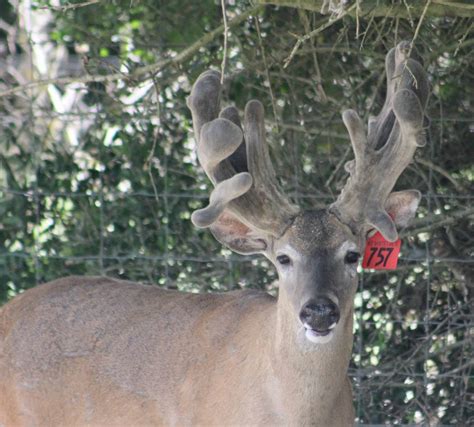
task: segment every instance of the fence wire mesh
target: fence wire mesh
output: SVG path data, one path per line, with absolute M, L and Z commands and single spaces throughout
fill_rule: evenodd
M 186 7 L 185 17 L 196 15 L 196 22 L 180 36 L 169 22 L 188 22 L 177 15 L 178 1 L 169 6 L 135 6 L 118 4 L 96 5 L 100 13 L 121 15 L 120 22 L 108 29 L 80 7 L 67 11 L 46 2 L 43 9 L 25 8 L 23 18 L 13 6 L 0 34 L 4 67 L 0 74 L 1 147 L 0 151 L 0 302 L 6 302 L 18 293 L 58 277 L 73 274 L 109 275 L 187 291 L 211 292 L 253 287 L 276 293 L 276 273 L 264 258 L 237 256 L 220 247 L 208 233 L 195 231 L 190 222 L 190 213 L 207 202 L 207 178 L 198 170 L 185 98 L 195 77 L 209 66 L 220 67 L 222 59 L 220 32 L 213 39 L 198 39 L 203 24 L 209 32 L 220 24 L 220 9 L 212 3 Z M 224 99 L 242 110 L 246 100 L 258 96 L 265 105 L 273 158 L 283 186 L 294 201 L 305 207 L 324 205 L 333 201 L 346 177 L 343 165 L 352 156 L 339 113 L 341 108 L 353 107 L 366 117 L 376 112 L 383 99 L 383 56 L 401 37 L 417 38 L 434 91 L 429 106 L 431 125 L 428 145 L 417 153 L 416 160 L 400 180 L 399 188 L 419 188 L 424 195 L 417 220 L 403 234 L 404 241 L 398 269 L 393 272 L 361 272 L 356 301 L 353 356 L 349 372 L 353 382 L 357 422 L 363 425 L 412 424 L 437 425 L 468 425 L 474 423 L 472 379 L 473 284 L 472 189 L 473 166 L 471 98 L 465 89 L 473 71 L 466 68 L 472 55 L 469 24 L 462 18 L 429 18 L 415 34 L 416 24 L 408 19 L 367 18 L 359 22 L 343 19 L 300 47 L 289 68 L 282 67 L 294 42 L 287 34 L 294 27 L 306 33 L 332 18 L 281 8 L 268 8 L 233 27 L 228 52 Z M 169 61 L 133 78 L 101 80 L 101 76 L 131 72 L 156 61 Z M 197 48 L 182 61 L 174 56 L 198 38 Z M 246 11 L 243 5 L 229 5 L 226 13 L 234 19 Z M 11 90 L 48 77 L 51 84 Z M 150 27 L 148 14 L 153 15 L 164 28 Z M 26 42 L 18 43 L 15 31 L 26 35 Z M 452 35 L 453 43 L 446 43 L 447 33 Z

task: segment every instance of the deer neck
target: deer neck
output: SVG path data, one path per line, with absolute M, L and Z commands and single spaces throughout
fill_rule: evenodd
M 294 311 L 285 292 L 280 287 L 280 293 L 276 306 L 275 333 L 270 353 L 273 373 L 280 390 L 280 399 L 283 405 L 287 406 L 287 413 L 294 413 L 295 417 L 304 423 L 305 418 L 315 421 L 315 417 L 330 421 L 333 411 L 332 404 L 336 401 L 343 399 L 352 407 L 350 386 L 347 377 L 347 372 L 352 350 L 353 336 L 352 330 L 353 316 L 352 308 L 342 317 L 334 336 L 331 341 L 325 344 L 313 344 L 306 339 L 297 315 Z

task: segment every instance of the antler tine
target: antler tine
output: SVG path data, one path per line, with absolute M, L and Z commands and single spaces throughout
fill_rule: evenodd
M 191 95 L 187 100 L 187 104 L 192 112 L 194 133 L 197 143 L 199 145 L 201 129 L 204 124 L 211 121 L 217 117 L 219 112 L 220 98 L 220 73 L 213 70 L 208 70 L 200 75 L 192 88 L 195 89 Z
M 398 178 L 411 161 L 417 147 L 425 145 L 424 122 L 424 112 L 429 91 L 428 81 L 422 66 L 415 60 L 408 57 L 409 42 L 402 42 L 388 53 L 386 58 L 387 94 L 383 108 L 378 116 L 370 119 L 367 137 L 361 120 L 355 111 L 349 109 L 343 113 L 343 122 L 348 130 L 355 157 L 355 159 L 346 163 L 346 170 L 351 174 L 337 201 L 330 207 L 338 216 L 356 232 L 366 227 L 375 227 L 389 240 L 394 241 L 398 237 L 395 225 L 385 209 L 385 203 Z M 417 198 L 422 197 L 417 192 Z
M 251 191 L 242 198 L 242 206 L 246 216 L 253 226 L 258 229 L 278 236 L 287 228 L 288 224 L 298 212 L 298 208 L 292 204 L 279 190 L 275 172 L 271 161 L 265 136 L 264 113 L 263 105 L 258 100 L 248 101 L 245 110 L 245 117 L 244 124 L 248 169 L 254 181 Z
M 194 212 L 192 216 L 193 223 L 199 227 L 209 227 L 218 220 L 219 216 L 227 209 L 246 225 L 272 235 L 278 235 L 283 232 L 291 218 L 297 213 L 297 209 L 278 191 L 276 178 L 269 156 L 265 136 L 263 106 L 257 101 L 251 101 L 247 104 L 245 112 L 245 142 L 237 110 L 232 107 L 225 108 L 218 117 L 220 84 L 219 73 L 212 71 L 200 76 L 194 86 L 188 104 L 192 113 L 198 148 L 198 156 L 200 163 L 215 186 L 210 198 L 209 206 Z
M 248 171 L 246 149 L 245 143 L 241 143 L 236 150 L 229 159 L 236 172 L 241 172 Z M 241 123 L 238 111 L 234 106 L 230 106 L 225 108 L 220 112 L 219 117 L 224 118 L 229 120 L 235 124 L 241 129 L 242 129 Z

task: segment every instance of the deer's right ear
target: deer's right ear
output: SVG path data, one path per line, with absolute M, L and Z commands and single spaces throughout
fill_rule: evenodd
M 250 254 L 263 252 L 267 249 L 269 237 L 264 235 L 265 234 L 256 231 L 246 225 L 235 216 L 227 211 L 224 211 L 214 223 L 209 228 L 216 239 L 231 250 L 241 254 Z
M 390 215 L 398 229 L 406 227 L 416 215 L 416 211 L 421 199 L 421 193 L 417 190 L 406 190 L 402 191 L 393 192 L 389 195 L 385 204 L 385 209 L 389 215 Z

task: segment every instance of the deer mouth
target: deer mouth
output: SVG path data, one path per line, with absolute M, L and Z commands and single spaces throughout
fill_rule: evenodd
M 305 336 L 310 342 L 319 344 L 323 344 L 329 342 L 332 338 L 334 334 L 334 329 L 337 323 L 332 323 L 329 328 L 322 330 L 312 328 L 308 325 L 304 325 L 305 332 Z
M 307 329 L 307 331 L 309 331 L 313 334 L 317 336 L 324 336 L 328 335 L 331 331 L 330 329 L 322 331 L 313 329 Z

